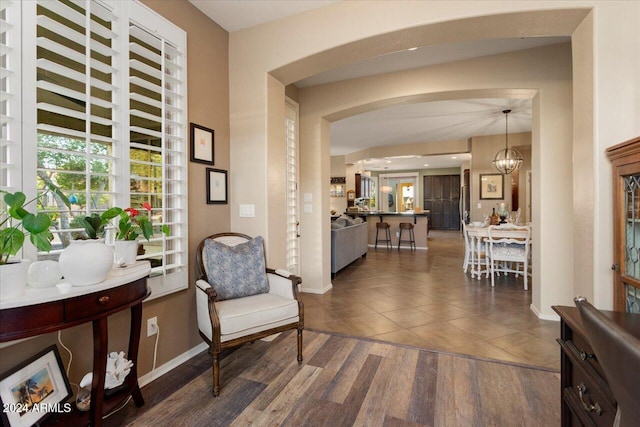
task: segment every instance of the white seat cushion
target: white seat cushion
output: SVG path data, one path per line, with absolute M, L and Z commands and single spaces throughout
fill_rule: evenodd
M 503 246 L 499 245 L 494 245 L 493 252 L 494 256 L 507 257 L 520 257 L 524 258 L 526 253 L 523 245 L 511 244 Z
M 247 297 L 216 302 L 220 322 L 222 341 L 229 339 L 225 335 L 235 335 L 241 332 L 248 331 L 254 332 L 297 321 L 298 317 L 298 304 L 296 300 L 284 298 L 278 295 L 266 293 Z

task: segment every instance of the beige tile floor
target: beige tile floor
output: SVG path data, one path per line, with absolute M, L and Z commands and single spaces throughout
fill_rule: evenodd
M 338 273 L 333 281 L 333 289 L 322 295 L 302 293 L 305 306 L 305 327 L 321 331 L 330 331 L 400 343 L 447 352 L 458 353 L 549 368 L 559 370 L 560 350 L 555 340 L 559 335 L 559 322 L 539 320 L 530 310 L 531 290 L 523 291 L 522 278 L 499 276 L 493 289 L 489 279 L 474 280 L 462 271 L 464 241 L 458 232 L 434 231 L 429 234 L 429 251 L 370 249 L 366 258 L 361 258 Z

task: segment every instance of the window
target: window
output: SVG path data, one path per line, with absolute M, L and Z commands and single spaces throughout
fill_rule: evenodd
M 285 106 L 285 132 L 286 154 L 286 184 L 287 188 L 286 201 L 286 240 L 287 250 L 286 254 L 287 270 L 295 274 L 299 274 L 299 264 L 300 254 L 298 228 L 299 224 L 299 198 L 298 183 L 299 179 L 298 166 L 298 132 L 297 128 L 298 110 L 298 105 L 287 99 Z
M 138 2 L 57 0 L 22 3 L 22 78 L 26 83 L 19 96 L 26 119 L 22 128 L 23 157 L 18 165 L 22 167 L 23 192 L 31 195 L 40 194 L 50 184 L 56 185 L 68 196 L 72 205 L 70 211 L 60 199 L 50 194 L 40 200 L 38 209 L 49 214 L 53 222 L 53 249 L 49 254 L 41 253 L 37 257 L 56 257 L 81 230 L 76 218 L 96 212 L 100 213 L 114 206 L 140 208 L 145 201 L 152 206 L 151 217 L 156 232 L 149 242 L 142 240 L 138 258 L 150 260 L 153 268 L 150 282 L 154 297 L 187 287 L 187 275 L 186 98 L 186 36 L 184 32 Z M 162 223 L 169 226 L 170 236 L 164 236 L 160 231 Z M 36 258 L 35 248 L 28 248 L 25 256 Z

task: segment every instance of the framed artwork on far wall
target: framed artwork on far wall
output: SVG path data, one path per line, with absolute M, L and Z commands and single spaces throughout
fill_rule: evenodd
M 227 193 L 228 186 L 227 179 L 227 171 L 213 168 L 206 168 L 206 180 L 207 204 L 228 204 Z
M 190 128 L 191 150 L 190 159 L 191 161 L 210 165 L 214 165 L 214 130 L 190 122 Z
M 66 401 L 72 394 L 70 385 L 65 373 L 58 350 L 56 345 L 52 345 L 23 362 L 9 371 L 4 373 L 0 379 L 0 400 L 3 410 L 0 414 L 3 426 L 22 427 L 32 426 L 39 423 L 52 413 L 60 413 L 71 412 L 72 408 L 71 404 Z
M 504 199 L 504 174 L 479 174 L 480 182 L 480 200 L 500 200 Z

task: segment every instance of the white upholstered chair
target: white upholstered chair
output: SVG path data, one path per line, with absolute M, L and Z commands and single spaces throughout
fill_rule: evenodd
M 517 276 L 522 275 L 524 279 L 524 289 L 528 291 L 528 272 L 531 229 L 529 226 L 520 226 L 508 224 L 509 225 L 491 226 L 488 227 L 488 236 L 487 240 L 490 266 L 491 270 L 491 285 L 495 286 L 495 275 L 501 272 L 506 273 L 513 273 Z
M 257 294 L 220 300 L 220 295 L 228 295 L 229 289 L 219 285 L 224 282 L 242 284 L 246 277 L 230 277 L 226 271 L 218 277 L 208 276 L 208 272 L 220 270 L 206 265 L 212 258 L 211 251 L 226 251 L 231 253 L 230 264 L 239 265 L 244 264 L 233 251 L 238 246 L 254 240 L 249 236 L 237 233 L 222 233 L 209 236 L 198 245 L 196 256 L 196 270 L 199 278 L 196 283 L 196 303 L 198 326 L 201 337 L 209 344 L 212 356 L 213 382 L 213 395 L 218 396 L 220 391 L 219 356 L 222 350 L 259 339 L 291 329 L 297 329 L 297 359 L 299 364 L 302 360 L 302 333 L 304 325 L 304 313 L 303 304 L 299 296 L 298 286 L 301 282 L 301 278 L 283 270 L 275 270 L 263 267 L 267 278 L 268 290 Z M 263 264 L 264 266 L 264 247 L 260 237 Z M 222 243 L 225 247 L 214 245 L 207 240 Z

